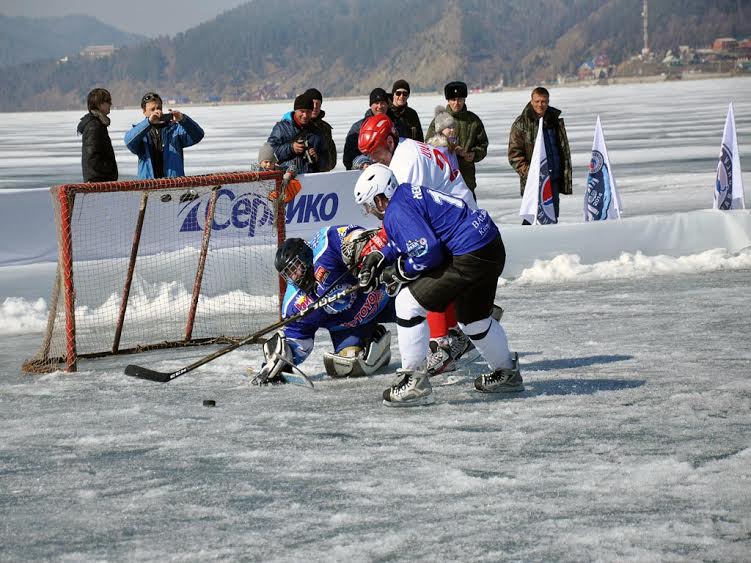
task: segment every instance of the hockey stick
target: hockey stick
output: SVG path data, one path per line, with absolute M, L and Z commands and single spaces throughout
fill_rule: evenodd
M 125 374 L 134 377 L 151 381 L 163 383 L 171 381 L 244 345 L 257 342 L 263 335 L 276 330 L 298 320 L 319 309 L 359 290 L 359 286 L 355 285 L 327 296 L 337 284 L 352 269 L 348 269 L 317 300 L 303 310 L 296 314 L 259 330 L 243 339 L 202 358 L 191 364 L 173 372 L 160 372 L 136 365 L 128 365 L 125 369 Z

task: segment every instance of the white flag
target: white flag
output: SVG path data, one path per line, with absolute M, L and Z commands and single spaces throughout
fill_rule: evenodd
M 743 184 L 734 118 L 733 106 L 731 101 L 727 114 L 717 170 L 713 204 L 713 208 L 724 210 L 745 208 Z
M 610 163 L 599 116 L 598 114 L 587 181 L 587 186 L 584 196 L 584 221 L 593 221 L 613 219 L 619 219 L 621 215 L 621 205 Z
M 554 207 L 553 189 L 548 169 L 546 149 L 543 139 L 543 119 L 540 117 L 537 135 L 519 214 L 523 219 L 532 224 L 552 224 L 557 223 Z

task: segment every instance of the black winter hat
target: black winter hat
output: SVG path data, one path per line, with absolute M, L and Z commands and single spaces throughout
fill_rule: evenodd
M 323 99 L 322 93 L 317 89 L 315 88 L 309 88 L 304 94 L 304 95 L 308 95 L 312 100 L 317 100 L 322 101 Z
M 313 110 L 313 98 L 309 96 L 307 92 L 296 97 L 294 103 L 293 109 L 295 110 L 302 109 Z
M 388 96 L 385 90 L 381 88 L 376 88 L 371 91 L 369 99 L 369 104 L 371 105 L 376 102 L 383 101 L 388 101 Z
M 468 93 L 468 89 L 466 83 L 459 81 L 455 81 L 447 84 L 444 89 L 444 93 L 447 100 L 455 98 L 466 98 Z
M 410 87 L 409 83 L 405 80 L 401 79 L 398 80 L 393 83 L 392 90 L 391 89 L 392 94 L 396 92 L 397 90 L 402 89 L 406 90 L 409 93 L 411 93 Z

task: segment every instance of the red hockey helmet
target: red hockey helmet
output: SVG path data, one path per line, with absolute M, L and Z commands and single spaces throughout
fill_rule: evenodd
M 358 139 L 358 148 L 361 153 L 367 155 L 379 146 L 385 145 L 389 136 L 393 136 L 396 145 L 399 139 L 398 134 L 392 122 L 388 116 L 384 114 L 378 114 L 370 117 L 365 120 L 361 127 Z

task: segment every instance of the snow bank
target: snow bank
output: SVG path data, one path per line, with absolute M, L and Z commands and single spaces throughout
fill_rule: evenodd
M 618 221 L 540 226 L 524 226 L 502 227 L 502 233 L 507 253 L 507 260 L 503 275 L 506 279 L 519 277 L 523 271 L 541 260 L 549 260 L 562 255 L 576 256 L 579 264 L 595 264 L 599 262 L 619 260 L 624 252 L 634 255 L 679 257 L 700 254 L 709 250 L 722 249 L 730 255 L 751 247 L 751 210 L 724 212 L 709 210 L 692 212 L 630 218 Z M 559 265 L 567 259 L 560 259 Z

